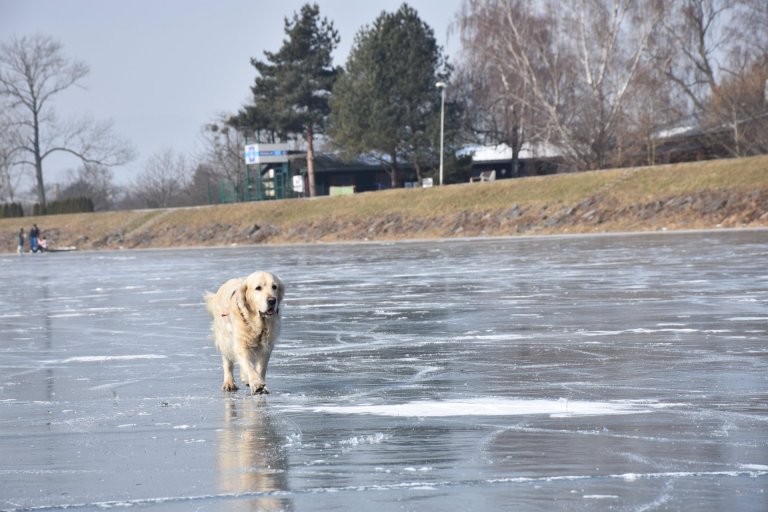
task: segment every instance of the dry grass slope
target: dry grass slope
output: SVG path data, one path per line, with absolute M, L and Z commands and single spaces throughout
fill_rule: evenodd
M 768 156 L 750 158 L 599 171 L 423 189 L 399 189 L 341 197 L 259 202 L 185 208 L 62 215 L 19 219 L 0 219 L 0 250 L 14 252 L 18 227 L 29 228 L 35 221 L 48 237 L 53 247 L 76 247 L 80 249 L 102 249 L 272 243 L 300 243 L 330 241 L 386 240 L 462 236 L 638 231 L 665 229 L 703 229 L 721 227 L 768 227 Z

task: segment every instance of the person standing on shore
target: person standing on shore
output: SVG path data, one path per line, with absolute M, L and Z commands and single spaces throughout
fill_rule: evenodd
M 24 251 L 24 239 L 25 237 L 23 228 L 21 228 L 18 234 L 18 242 L 17 253 L 18 255 L 22 255 Z
M 40 231 L 37 225 L 34 223 L 29 235 L 30 247 L 30 252 L 34 253 L 38 252 L 38 240 L 40 235 Z

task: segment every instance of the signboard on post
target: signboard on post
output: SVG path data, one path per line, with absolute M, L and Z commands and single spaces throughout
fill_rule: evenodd
M 245 164 L 250 165 L 273 163 L 283 163 L 288 162 L 288 144 L 283 143 L 279 144 L 255 144 L 245 145 L 244 150 Z
M 304 177 L 301 175 L 296 175 L 292 177 L 292 187 L 294 192 L 300 194 L 304 194 Z

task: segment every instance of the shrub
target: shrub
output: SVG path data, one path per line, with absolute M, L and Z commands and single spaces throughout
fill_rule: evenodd
M 23 217 L 24 215 L 22 204 L 14 202 L 15 203 L 3 203 L 0 209 L 0 218 L 4 218 Z
M 71 198 L 49 202 L 44 210 L 40 206 L 39 204 L 35 204 L 33 210 L 33 215 L 50 215 L 71 213 L 94 212 L 94 203 L 90 198 L 84 197 L 78 197 L 76 198 Z

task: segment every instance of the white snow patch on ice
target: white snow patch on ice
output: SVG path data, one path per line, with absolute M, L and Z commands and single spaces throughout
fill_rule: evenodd
M 137 355 L 107 356 L 85 356 L 73 357 L 57 360 L 47 360 L 43 363 L 50 364 L 82 363 L 117 361 L 139 360 L 154 359 L 166 359 L 168 356 L 156 354 L 139 354 Z
M 494 416 L 515 416 L 545 414 L 555 418 L 562 417 L 612 415 L 648 413 L 661 406 L 652 402 L 624 401 L 598 402 L 594 401 L 544 400 L 489 398 L 475 398 L 477 399 L 437 401 L 420 401 L 398 404 L 355 405 L 343 406 L 320 406 L 311 408 L 312 412 L 338 414 L 367 414 L 379 416 L 410 417 Z
M 141 382 L 141 380 L 136 379 L 130 380 L 114 382 L 99 385 L 88 388 L 91 391 L 108 390 L 134 384 Z
M 617 336 L 625 334 L 648 334 L 671 333 L 691 334 L 693 333 L 702 332 L 700 330 L 691 328 L 678 328 L 667 327 L 663 328 L 654 329 L 644 328 L 635 328 L 623 330 L 599 330 L 589 331 L 585 330 L 577 332 L 580 336 L 587 337 L 612 336 Z M 727 331 L 712 331 L 713 333 L 722 332 L 729 332 Z
M 485 334 L 469 335 L 451 337 L 454 341 L 505 341 L 525 338 L 525 335 L 520 335 L 514 334 L 507 333 L 503 334 Z
M 756 464 L 744 464 L 740 467 L 745 470 L 760 471 L 768 471 L 768 465 Z

